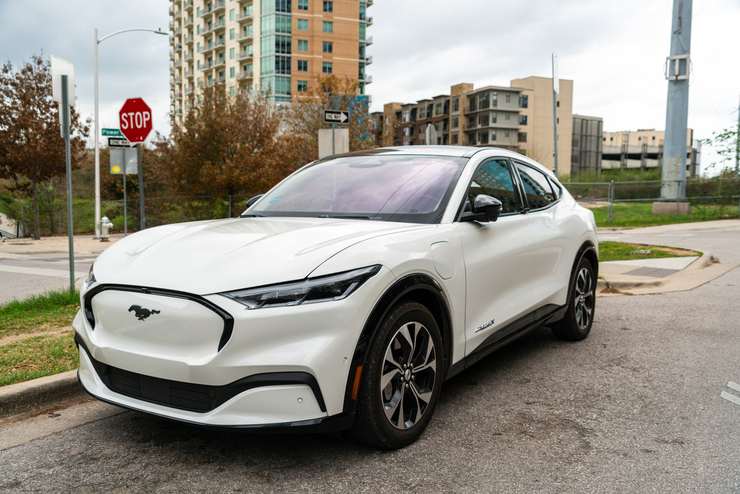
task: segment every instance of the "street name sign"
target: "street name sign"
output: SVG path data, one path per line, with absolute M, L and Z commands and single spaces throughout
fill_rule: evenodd
M 323 114 L 323 118 L 324 122 L 334 124 L 344 124 L 349 120 L 349 116 L 348 112 L 336 110 L 324 110 Z
M 143 142 L 152 130 L 152 113 L 151 109 L 142 98 L 131 98 L 126 100 L 119 113 L 119 126 L 122 133 L 131 143 Z
M 118 128 L 102 128 L 102 136 L 105 137 L 123 137 L 123 135 Z

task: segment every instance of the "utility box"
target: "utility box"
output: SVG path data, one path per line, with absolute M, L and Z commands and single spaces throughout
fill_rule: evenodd
M 349 130 L 346 128 L 338 128 L 334 129 L 319 129 L 319 159 L 336 154 L 341 154 L 349 152 Z

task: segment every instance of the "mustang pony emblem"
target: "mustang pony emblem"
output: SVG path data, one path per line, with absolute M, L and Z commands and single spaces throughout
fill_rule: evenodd
M 134 311 L 136 316 L 138 320 L 142 321 L 154 314 L 159 314 L 160 312 L 159 310 L 149 309 L 144 308 L 138 305 L 131 305 L 128 310 L 128 312 Z

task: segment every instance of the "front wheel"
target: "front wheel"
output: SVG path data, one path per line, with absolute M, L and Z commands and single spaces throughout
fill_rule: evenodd
M 415 441 L 423 432 L 430 420 L 441 388 L 443 376 L 446 370 L 446 363 L 439 326 L 426 306 L 413 302 L 407 302 L 396 307 L 380 322 L 377 335 L 370 349 L 366 366 L 363 372 L 360 402 L 358 406 L 358 415 L 353 430 L 355 437 L 370 445 L 384 449 L 394 449 L 401 448 Z
M 564 318 L 556 323 L 552 327 L 553 332 L 558 338 L 569 341 L 578 341 L 586 338 L 590 332 L 593 322 L 595 310 L 595 299 L 596 281 L 594 267 L 588 259 L 582 258 L 579 262 L 571 282 L 570 291 L 568 299 L 568 307 Z

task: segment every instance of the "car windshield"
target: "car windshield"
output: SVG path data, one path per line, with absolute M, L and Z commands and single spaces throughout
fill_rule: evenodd
M 452 190 L 467 159 L 443 156 L 397 155 L 361 155 L 334 158 L 311 165 L 290 177 L 271 191 L 248 211 L 247 215 L 262 216 L 309 216 L 351 218 L 424 223 L 434 223 L 440 220 Z

